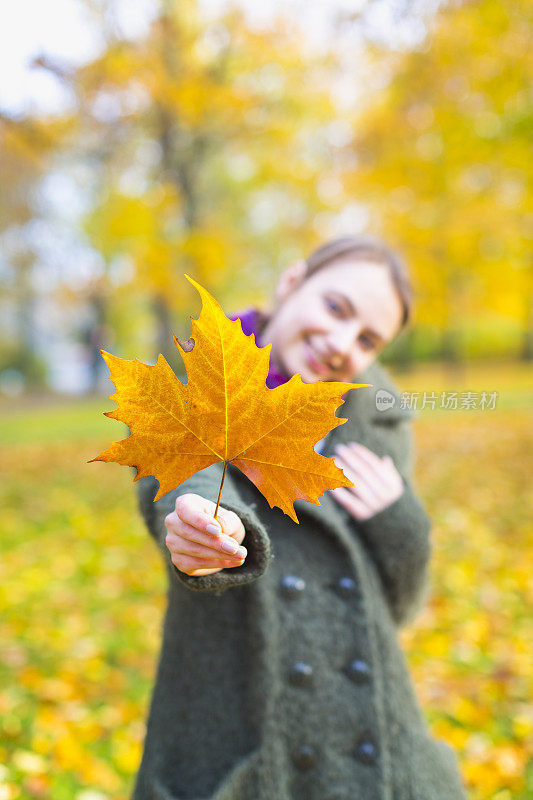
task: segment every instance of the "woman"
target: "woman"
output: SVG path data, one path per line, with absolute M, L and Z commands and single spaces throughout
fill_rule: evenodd
M 411 291 L 402 261 L 379 240 L 369 237 L 343 237 L 320 246 L 306 261 L 293 263 L 279 278 L 273 311 L 266 315 L 254 309 L 238 314 L 245 334 L 255 332 L 258 345 L 272 343 L 268 386 L 273 389 L 298 372 L 304 381 L 341 380 L 370 383 L 373 387 L 350 390 L 337 414 L 349 420 L 334 429 L 316 446 L 324 456 L 332 457 L 356 486 L 325 492 L 320 506 L 296 500 L 299 525 L 269 503 L 236 467 L 228 467 L 217 521 L 213 518 L 223 465 L 206 468 L 154 503 L 158 481 L 144 477 L 138 482 L 140 509 L 164 556 L 170 578 L 162 649 L 148 722 L 145 749 L 133 796 L 134 800 L 422 800 L 457 800 L 464 797 L 454 752 L 443 742 L 433 739 L 417 702 L 398 641 L 398 627 L 411 619 L 426 596 L 430 550 L 429 521 L 411 486 L 410 413 L 400 405 L 397 389 L 374 359 L 411 318 Z

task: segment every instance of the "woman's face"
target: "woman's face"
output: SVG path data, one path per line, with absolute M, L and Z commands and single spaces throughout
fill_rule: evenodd
M 277 288 L 278 306 L 261 334 L 261 345 L 272 342 L 271 358 L 286 375 L 300 374 L 303 382 L 310 383 L 318 381 L 350 381 L 371 363 L 387 343 L 391 341 L 399 330 L 403 313 L 402 304 L 386 267 L 375 263 L 345 258 L 328 264 L 304 281 L 305 262 L 301 261 L 291 265 L 281 276 Z

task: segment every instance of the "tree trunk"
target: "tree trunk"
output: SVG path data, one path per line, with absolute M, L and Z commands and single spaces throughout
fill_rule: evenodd
M 533 293 L 529 298 L 528 313 L 523 337 L 521 355 L 521 360 L 527 362 L 533 361 Z
M 23 374 L 27 391 L 42 389 L 46 382 L 45 369 L 42 359 L 38 356 L 36 348 L 37 334 L 35 323 L 36 294 L 32 284 L 34 261 L 34 254 L 28 251 L 18 254 L 13 261 L 15 279 L 13 297 L 15 303 L 16 345 L 16 354 L 14 360 L 13 367 Z
M 153 308 L 156 321 L 156 352 L 154 356 L 155 361 L 160 353 L 164 356 L 170 365 L 175 360 L 176 350 L 173 340 L 172 325 L 169 301 L 163 294 L 159 293 L 153 297 Z
M 204 136 L 190 133 L 180 123 L 179 113 L 171 113 L 161 106 L 157 113 L 158 127 L 157 135 L 162 154 L 161 163 L 162 171 L 166 178 L 174 184 L 182 200 L 183 226 L 189 233 L 197 227 L 200 217 L 200 199 L 198 189 L 198 176 L 201 164 L 205 158 L 208 144 Z M 153 296 L 153 307 L 156 320 L 156 332 L 157 354 L 162 353 L 170 364 L 175 360 L 176 354 L 172 333 L 172 320 L 169 299 L 159 292 Z M 179 40 L 179 33 L 170 14 L 162 14 L 160 21 L 163 30 L 162 45 L 164 49 L 164 57 L 169 74 L 180 74 L 179 53 L 175 43 Z M 180 273 L 187 271 L 194 275 L 196 265 L 180 263 Z
M 441 338 L 440 355 L 443 361 L 450 364 L 456 364 L 462 361 L 462 358 L 460 350 L 460 336 L 457 330 L 453 328 L 447 327 L 442 330 Z
M 415 360 L 415 350 L 416 330 L 412 328 L 408 328 L 401 336 L 401 341 L 398 346 L 394 356 L 394 364 L 401 370 L 407 371 L 413 367 Z
M 90 299 L 90 304 L 93 314 L 93 318 L 89 324 L 85 332 L 85 343 L 88 349 L 88 358 L 90 376 L 87 394 L 93 395 L 98 393 L 100 377 L 104 372 L 106 366 L 101 354 L 100 350 L 105 348 L 106 343 L 105 338 L 107 311 L 107 302 L 103 294 L 99 293 L 94 293 Z

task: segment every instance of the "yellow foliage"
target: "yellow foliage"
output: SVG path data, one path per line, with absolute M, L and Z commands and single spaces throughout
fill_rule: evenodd
M 90 790 L 119 800 L 129 798 L 145 731 L 146 711 L 160 639 L 160 628 L 165 602 L 165 576 L 159 553 L 143 529 L 127 474 L 110 468 L 105 481 L 83 463 L 95 449 L 93 434 L 66 441 L 65 407 L 57 414 L 60 441 L 29 441 L 2 448 L 0 491 L 3 545 L 1 572 L 2 667 L 5 676 L 0 693 L 1 760 L 0 785 L 6 797 L 56 796 L 65 774 L 72 783 L 72 797 Z M 418 482 L 433 523 L 432 594 L 422 613 L 402 635 L 416 688 L 434 735 L 450 743 L 457 751 L 468 795 L 473 800 L 526 800 L 526 763 L 533 746 L 533 728 L 530 629 L 532 530 L 530 411 L 517 406 L 484 414 L 467 411 L 421 414 L 417 422 Z M 503 397 L 524 398 L 530 382 L 529 371 L 503 366 L 468 370 L 464 385 L 498 389 Z M 407 390 L 439 388 L 444 378 L 429 364 L 422 372 L 401 380 Z M 20 413 L 30 429 L 45 437 L 53 425 L 42 409 Z M 20 772 L 12 762 L 17 751 L 37 756 L 25 765 L 46 768 L 45 773 Z M 121 589 L 111 600 L 101 590 L 110 580 Z M 45 572 L 46 581 L 35 581 L 35 565 Z M 97 413 L 99 401 L 93 401 L 84 417 Z M 10 430 L 20 424 L 12 414 Z M 99 524 L 93 521 L 98 507 Z M 98 444 L 106 439 L 103 429 Z
M 533 276 L 529 254 L 532 231 L 533 208 L 529 86 L 533 78 L 533 16 L 527 0 L 477 0 L 471 3 L 445 3 L 432 20 L 424 46 L 377 56 L 381 71 L 384 57 L 393 76 L 387 88 L 360 105 L 362 110 L 354 126 L 358 132 L 353 145 L 359 157 L 352 175 L 346 175 L 348 191 L 372 208 L 373 219 L 388 239 L 400 246 L 414 273 L 420 301 L 419 321 L 449 326 L 459 325 L 466 315 L 480 315 L 491 309 L 525 323 L 530 311 Z

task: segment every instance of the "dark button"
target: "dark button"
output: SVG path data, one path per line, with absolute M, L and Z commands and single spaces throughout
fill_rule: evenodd
M 284 596 L 288 598 L 293 598 L 298 596 L 305 590 L 305 581 L 300 577 L 293 575 L 285 575 L 281 581 L 281 591 Z
M 375 745 L 369 741 L 360 741 L 354 752 L 355 757 L 365 764 L 375 764 L 377 757 L 377 753 Z
M 316 762 L 316 752 L 313 747 L 306 745 L 298 746 L 293 753 L 293 761 L 296 767 L 301 770 L 307 770 L 313 767 Z
M 370 676 L 370 669 L 367 663 L 361 660 L 357 659 L 350 661 L 346 667 L 346 672 L 349 678 L 356 683 L 363 683 L 369 680 Z
M 313 671 L 312 667 L 308 664 L 302 661 L 297 661 L 291 668 L 289 674 L 289 680 L 291 684 L 298 686 L 307 686 L 311 683 Z
M 347 577 L 342 577 L 335 583 L 334 587 L 337 592 L 342 598 L 347 599 L 351 598 L 357 594 L 357 585 L 353 579 L 346 576 Z

